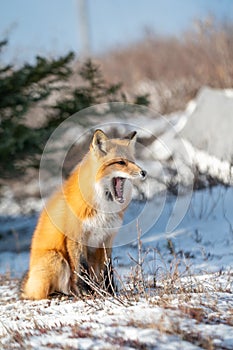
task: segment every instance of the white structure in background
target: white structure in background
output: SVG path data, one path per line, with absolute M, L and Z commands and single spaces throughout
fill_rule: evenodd
M 81 50 L 80 55 L 84 58 L 86 58 L 90 56 L 91 49 L 90 40 L 90 27 L 89 23 L 88 6 L 88 0 L 77 0 L 78 16 L 78 27 L 79 35 L 81 42 Z

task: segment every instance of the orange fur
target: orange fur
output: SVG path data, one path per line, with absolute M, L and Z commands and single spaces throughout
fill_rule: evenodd
M 75 169 L 63 186 L 50 199 L 41 214 L 32 239 L 29 270 L 22 284 L 22 297 L 35 300 L 47 298 L 51 293 L 60 292 L 67 294 L 73 293 L 78 295 L 82 294 L 83 285 L 78 277 L 83 264 L 87 270 L 90 277 L 95 279 L 99 282 L 103 282 L 103 273 L 106 268 L 106 260 L 111 261 L 112 242 L 117 231 L 117 227 L 122 220 L 124 211 L 131 198 L 130 191 L 127 186 L 130 181 L 137 177 L 144 178 L 145 174 L 139 166 L 135 164 L 133 154 L 135 139 L 135 133 L 127 139 L 109 139 L 101 130 L 97 130 L 94 134 L 90 149 L 84 159 Z

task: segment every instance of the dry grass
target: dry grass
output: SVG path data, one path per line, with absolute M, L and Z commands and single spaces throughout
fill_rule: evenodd
M 90 281 L 90 287 L 94 288 L 95 294 L 83 298 L 82 314 L 85 320 L 80 323 L 81 318 L 73 324 L 66 324 L 60 319 L 52 326 L 43 324 L 42 319 L 51 313 L 52 318 L 55 307 L 60 305 L 66 307 L 71 305 L 78 310 L 81 304 L 77 298 L 59 297 L 48 300 L 42 303 L 22 301 L 23 305 L 18 304 L 17 297 L 12 299 L 7 298 L 0 302 L 2 306 L 6 303 L 15 308 L 13 321 L 25 319 L 30 321 L 29 328 L 18 330 L 7 325 L 3 324 L 11 342 L 8 346 L 3 342 L 6 349 L 14 349 L 19 347 L 27 349 L 31 349 L 31 339 L 43 339 L 45 335 L 49 338 L 46 347 L 72 348 L 68 344 L 64 347 L 55 338 L 65 332 L 67 339 L 93 339 L 106 342 L 110 346 L 118 348 L 127 346 L 137 349 L 150 349 L 151 343 L 146 341 L 144 337 L 136 339 L 119 330 L 119 326 L 129 330 L 136 329 L 138 334 L 153 334 L 155 338 L 159 340 L 163 337 L 175 336 L 179 339 L 208 350 L 220 349 L 222 339 L 217 336 L 202 330 L 205 325 L 215 325 L 232 326 L 232 308 L 227 305 L 226 293 L 228 292 L 227 288 L 221 288 L 218 284 L 216 275 L 216 281 L 210 281 L 211 287 L 206 285 L 206 279 L 202 282 L 193 276 L 189 276 L 184 280 L 178 269 L 180 260 L 173 251 L 174 260 L 170 263 L 175 267 L 171 270 L 164 261 L 164 267 L 160 274 L 161 280 L 156 289 L 148 284 L 143 266 L 147 256 L 143 252 L 139 229 L 138 242 L 138 258 L 133 260 L 135 264 L 128 282 L 123 282 L 123 290 L 111 296 L 102 288 Z M 108 330 L 108 320 L 105 327 L 108 331 L 104 332 L 103 323 L 103 318 L 107 317 L 107 321 L 113 314 L 111 328 L 115 328 L 115 333 Z M 9 289 L 15 288 L 13 281 L 2 276 L 0 280 L 0 285 L 9 286 Z M 118 314 L 126 312 L 126 322 L 120 318 L 117 322 Z M 146 317 L 145 311 L 153 310 L 154 317 Z M 25 315 L 17 311 L 17 307 L 26 309 Z M 219 339 L 220 347 L 215 344 L 215 339 Z M 103 330 L 99 333 L 94 331 L 99 327 Z M 92 315 L 99 315 L 95 320 Z M 229 284 L 232 278 L 229 274 Z
M 233 24 L 217 24 L 213 17 L 202 22 L 200 21 L 196 23 L 196 28 L 185 33 L 180 38 L 170 37 L 162 37 L 150 32 L 146 33 L 142 40 L 126 47 L 119 48 L 99 58 L 101 64 L 106 77 L 110 81 L 123 82 L 125 89 L 132 94 L 138 93 L 147 92 L 151 95 L 152 103 L 160 113 L 169 113 L 179 109 L 183 109 L 188 101 L 194 97 L 199 89 L 204 85 L 208 85 L 215 88 L 229 88 L 233 87 Z
M 216 334 L 212 331 L 214 327 L 221 326 L 228 330 L 233 325 L 232 320 L 233 311 L 231 302 L 232 292 L 232 272 L 225 273 L 224 286 L 220 281 L 221 273 L 208 276 L 202 279 L 197 276 L 192 275 L 188 261 L 179 255 L 171 238 L 167 240 L 167 250 L 171 257 L 171 262 L 167 262 L 158 249 L 155 250 L 154 270 L 151 270 L 152 279 L 148 279 L 148 274 L 146 270 L 149 251 L 144 249 L 141 238 L 141 229 L 137 226 L 138 237 L 137 246 L 137 257 L 131 257 L 132 267 L 128 280 L 124 281 L 115 273 L 115 277 L 121 287 L 120 292 L 110 295 L 103 286 L 85 276 L 85 280 L 94 292 L 91 296 L 84 296 L 82 302 L 80 299 L 61 296 L 41 302 L 19 301 L 16 294 L 12 297 L 17 281 L 13 281 L 9 276 L 0 276 L 0 285 L 4 293 L 0 301 L 1 308 L 8 305 L 12 324 L 0 321 L 0 325 L 6 334 L 0 341 L 0 346 L 8 350 L 19 348 L 30 349 L 32 340 L 46 338 L 46 347 L 50 348 L 73 349 L 68 340 L 93 339 L 107 343 L 106 349 L 112 347 L 118 348 L 125 347 L 131 347 L 137 349 L 145 349 L 152 348 L 150 337 L 154 335 L 153 345 L 163 337 L 173 336 L 181 342 L 184 341 L 208 350 L 224 348 L 224 341 L 220 333 Z M 77 311 L 77 319 L 68 321 L 64 316 L 63 307 L 71 311 L 74 307 Z M 56 337 L 65 334 L 67 341 L 65 346 L 61 345 Z M 147 334 L 147 338 L 143 337 L 134 338 L 135 331 L 129 336 L 132 329 L 136 330 L 137 334 Z M 49 315 L 51 324 L 46 323 Z M 145 316 L 152 310 L 149 318 Z M 102 348 L 102 343 L 97 349 Z M 126 316 L 122 319 L 122 314 Z M 122 329 L 126 329 L 125 334 Z

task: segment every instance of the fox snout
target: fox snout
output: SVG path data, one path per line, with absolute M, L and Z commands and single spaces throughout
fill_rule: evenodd
M 143 169 L 133 161 L 128 161 L 128 163 L 126 169 L 122 169 L 123 171 L 125 170 L 127 174 L 128 171 L 129 176 L 133 181 L 134 177 L 136 179 L 145 180 L 147 175 L 147 171 Z
M 135 171 L 136 170 L 134 174 L 135 174 L 135 177 L 140 179 L 141 180 L 145 180 L 147 176 L 147 171 L 141 168 L 141 167 L 134 163 L 135 168 L 136 167 Z
M 143 181 L 145 179 L 147 175 L 147 171 L 145 170 L 141 170 L 140 173 L 140 175 Z

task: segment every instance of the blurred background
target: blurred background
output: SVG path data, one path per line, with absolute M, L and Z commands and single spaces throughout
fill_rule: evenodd
M 139 190 L 137 199 L 153 198 L 154 194 L 165 190 L 176 197 L 180 184 L 184 187 L 191 184 L 196 190 L 220 185 L 227 186 L 232 185 L 233 143 L 232 137 L 233 115 L 233 0 L 142 0 L 32 0 L 9 0 L 0 2 L 0 220 L 0 252 L 14 246 L 14 250 L 28 250 L 32 232 L 42 205 L 38 183 L 38 172 L 42 152 L 49 137 L 56 128 L 71 115 L 93 105 L 116 101 L 126 102 L 142 106 L 135 113 L 123 114 L 122 120 L 130 124 L 136 121 L 149 129 L 152 135 L 141 133 L 140 142 L 151 150 L 145 160 L 145 154 L 138 154 L 149 173 L 148 180 L 153 182 L 152 191 Z M 100 123 L 120 120 L 117 114 L 109 111 L 105 120 L 102 112 L 92 110 L 92 119 L 83 113 L 79 114 L 78 125 L 79 133 Z M 86 150 L 87 139 L 85 143 L 71 149 L 64 165 L 65 177 Z M 187 141 L 191 165 L 178 153 L 180 149 L 174 131 Z M 163 140 L 170 152 L 164 152 L 158 138 Z M 168 122 L 158 116 L 164 115 L 174 128 L 168 128 Z M 49 195 L 50 191 L 45 186 L 45 192 Z M 208 204 L 210 192 L 206 192 Z M 156 229 L 165 232 L 165 227 Z M 45 181 L 44 186 L 48 185 L 50 181 Z
M 20 1 L 11 0 L 1 3 L 1 18 L 0 29 L 2 37 L 8 37 L 10 44 L 5 58 L 9 61 L 13 61 L 19 64 L 25 61 L 32 61 L 38 53 L 47 56 L 63 55 L 66 51 L 74 51 L 78 58 L 84 53 L 96 57 L 112 50 L 120 52 L 145 40 L 146 35 L 151 35 L 154 39 L 159 38 L 165 42 L 168 37 L 182 41 L 189 39 L 191 34 L 201 34 L 203 30 L 209 31 L 215 27 L 226 27 L 233 19 L 233 5 L 231 0 L 204 0 L 189 1 L 181 0 L 177 1 L 173 0 L 156 1 L 150 0 L 141 1 L 107 0 L 96 1 L 86 0 L 64 0 L 36 1 L 24 0 Z M 196 35 L 193 40 L 197 39 Z
M 100 1 L 82 0 L 49 0 L 20 1 L 10 0 L 0 4 L 0 119 L 0 192 L 11 183 L 11 190 L 17 188 L 16 183 L 31 183 L 36 177 L 42 151 L 47 140 L 55 128 L 70 116 L 87 107 L 104 102 L 121 101 L 150 107 L 159 114 L 170 117 L 186 109 L 188 102 L 203 94 L 203 87 L 208 87 L 207 95 L 219 90 L 224 91 L 233 88 L 233 2 L 229 0 L 205 0 L 187 1 L 183 0 L 143 1 L 104 0 Z M 191 127 L 183 135 L 196 146 L 201 148 L 206 147 L 206 139 L 193 139 L 192 134 L 195 127 L 191 122 Z M 223 154 L 213 147 L 207 150 L 220 157 L 230 159 L 232 153 Z M 88 120 L 80 117 L 80 127 L 88 127 Z M 34 184 L 29 191 L 38 196 L 38 189 Z M 211 95 L 211 101 L 216 101 L 216 95 Z M 219 122 L 217 118 L 214 125 L 215 130 Z M 209 129 L 210 139 L 215 139 Z M 69 166 L 69 171 L 77 160 Z M 229 117 L 226 124 L 229 129 Z M 196 135 L 202 132 L 196 129 Z M 205 125 L 203 133 L 208 130 Z M 199 116 L 199 124 L 203 116 Z M 17 195 L 17 189 L 12 196 Z
M 113 348 L 117 347 L 116 336 L 119 341 L 119 348 L 126 347 L 146 348 L 146 339 L 150 336 L 148 348 L 152 348 L 156 333 L 163 349 L 168 348 L 178 348 L 179 339 L 185 340 L 184 349 L 193 348 L 233 349 L 232 334 L 233 246 L 233 44 L 233 0 L 0 0 L 0 295 L 0 304 L 6 315 L 0 323 L 0 349 L 20 348 L 24 349 L 56 347 L 70 349 L 76 338 L 81 337 L 85 348 L 93 347 L 87 338 L 91 333 L 98 349 L 114 335 Z M 105 323 L 108 327 L 102 343 L 101 336 L 103 309 L 99 302 L 95 308 L 101 312 L 100 331 L 92 333 L 89 321 L 87 327 L 81 321 L 81 326 L 69 319 L 72 325 L 69 336 L 67 328 L 62 338 L 58 324 L 66 325 L 65 319 L 53 325 L 49 317 L 56 318 L 57 303 L 46 302 L 43 322 L 43 310 L 38 311 L 39 321 L 33 305 L 20 304 L 17 297 L 19 282 L 8 283 L 8 278 L 21 278 L 28 268 L 31 239 L 43 202 L 53 191 L 60 179 L 60 164 L 65 178 L 86 152 L 94 129 L 98 124 L 110 137 L 124 136 L 137 127 L 138 137 L 136 152 L 137 161 L 148 173 L 147 180 L 133 188 L 133 199 L 126 211 L 123 224 L 114 242 L 113 261 L 119 286 L 128 301 L 122 305 L 134 305 L 134 301 L 152 300 L 153 305 L 166 308 L 162 316 L 149 322 L 152 333 L 145 329 L 145 322 L 135 321 L 143 340 L 139 343 L 130 317 L 130 329 L 123 332 L 119 327 L 109 331 L 116 323 L 114 309 L 106 320 L 112 319 L 115 324 Z M 58 139 L 51 143 L 41 167 L 40 162 L 45 146 L 56 128 Z M 171 321 L 171 330 L 167 325 L 173 309 L 177 318 Z M 91 314 L 91 304 L 87 303 L 87 314 Z M 66 122 L 73 114 L 75 123 Z M 64 149 L 66 156 L 64 162 L 62 157 Z M 182 294 L 186 300 L 182 307 Z M 68 127 L 58 128 L 62 123 Z M 185 325 L 185 314 L 189 320 Z

